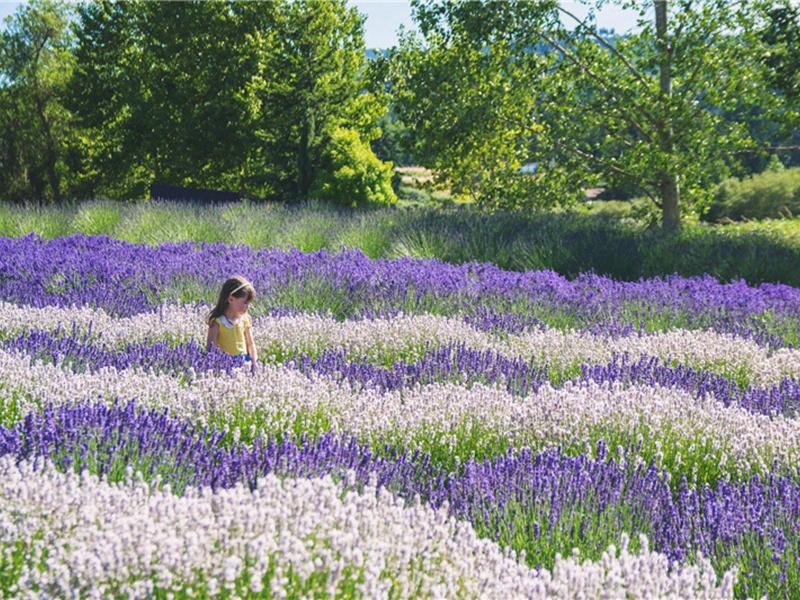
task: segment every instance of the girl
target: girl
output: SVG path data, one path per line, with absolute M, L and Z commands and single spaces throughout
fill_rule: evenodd
M 208 318 L 207 351 L 214 346 L 231 355 L 244 355 L 246 360 L 257 361 L 257 355 L 252 336 L 252 318 L 246 313 L 256 294 L 253 285 L 245 278 L 238 276 L 228 278 L 223 285 L 216 305 L 209 313 Z

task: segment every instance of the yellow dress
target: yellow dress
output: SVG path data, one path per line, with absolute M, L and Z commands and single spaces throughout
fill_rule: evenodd
M 221 350 L 231 355 L 243 355 L 247 354 L 245 331 L 251 327 L 252 323 L 251 317 L 245 313 L 235 323 L 231 323 L 226 317 L 222 316 L 215 319 L 219 325 L 219 329 L 217 337 L 217 344 Z

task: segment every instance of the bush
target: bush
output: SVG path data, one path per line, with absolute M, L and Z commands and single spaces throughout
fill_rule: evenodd
M 368 143 L 363 142 L 356 131 L 340 127 L 333 129 L 330 142 L 326 147 L 324 160 L 325 168 L 317 177 L 311 192 L 313 197 L 347 207 L 357 207 L 369 205 L 390 205 L 396 203 L 397 198 L 392 188 L 392 165 L 378 159 L 372 151 Z
M 686 227 L 680 232 L 669 234 L 656 230 L 644 232 L 637 242 L 641 248 L 643 260 L 640 271 L 642 277 L 666 276 L 674 272 L 686 277 L 709 275 L 723 282 L 745 280 L 750 284 L 779 283 L 795 286 L 800 285 L 800 274 L 794 265 L 800 264 L 800 246 L 785 236 L 776 235 L 768 230 L 758 231 L 751 228 L 740 230 L 699 225 L 694 227 Z
M 778 171 L 766 172 L 742 180 L 728 179 L 719 185 L 707 213 L 702 216 L 703 221 L 716 222 L 727 219 L 735 221 L 751 219 L 778 218 L 784 216 L 800 214 L 800 167 Z

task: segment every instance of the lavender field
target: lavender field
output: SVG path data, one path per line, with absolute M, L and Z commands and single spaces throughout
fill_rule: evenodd
M 721 283 L 710 277 L 670 277 L 623 282 L 589 273 L 569 280 L 551 271 L 508 272 L 488 263 L 450 264 L 432 259 L 371 259 L 358 250 L 310 252 L 197 242 L 145 245 L 86 235 L 0 238 L 0 597 L 700 598 L 795 597 L 800 586 L 800 289 L 778 284 Z M 259 295 L 251 310 L 260 360 L 256 365 L 204 348 L 204 316 L 225 277 L 236 272 L 253 281 Z

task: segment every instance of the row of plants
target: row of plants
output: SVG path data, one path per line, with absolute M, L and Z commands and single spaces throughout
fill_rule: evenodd
M 193 596 L 492 597 L 791 597 L 800 579 L 800 492 L 797 408 L 800 397 L 800 351 L 795 349 L 800 318 L 798 289 L 776 284 L 721 283 L 709 277 L 622 281 L 590 274 L 569 279 L 552 272 L 510 272 L 486 263 L 449 264 L 433 259 L 371 259 L 358 250 L 310 253 L 215 243 L 170 243 L 156 246 L 82 235 L 49 240 L 35 236 L 2 239 L 0 260 L 0 587 L 13 596 L 31 592 L 58 597 L 83 593 Z M 251 309 L 260 361 L 253 364 L 202 348 L 205 312 L 232 266 L 253 281 L 260 295 Z
M 79 305 L 100 308 L 116 318 L 156 311 L 165 302 L 206 304 L 216 298 L 221 278 L 231 271 L 245 273 L 260 292 L 252 308 L 255 314 L 289 314 L 297 311 L 343 319 L 420 314 L 430 314 L 461 319 L 480 329 L 516 332 L 540 328 L 585 331 L 611 335 L 633 331 L 663 331 L 674 328 L 712 330 L 754 339 L 774 348 L 795 345 L 800 337 L 800 292 L 793 286 L 769 283 L 750 285 L 742 280 L 724 284 L 711 277 L 672 276 L 623 281 L 590 273 L 568 278 L 549 270 L 518 272 L 504 270 L 491 263 L 470 262 L 458 265 L 425 258 L 371 259 L 358 249 L 304 253 L 294 248 L 254 250 L 244 245 L 183 242 L 155 246 L 135 244 L 102 236 L 73 236 L 48 240 L 31 234 L 22 238 L 0 238 L 0 300 L 35 307 Z
M 376 210 L 354 211 L 312 201 L 301 205 L 235 203 L 214 205 L 159 202 L 120 203 L 111 201 L 94 201 L 56 207 L 4 205 L 0 207 L 0 233 L 11 238 L 34 233 L 47 239 L 78 234 L 104 235 L 140 244 L 155 245 L 168 242 L 222 243 L 249 246 L 254 249 L 294 247 L 305 252 L 358 248 L 370 258 L 436 258 L 451 263 L 490 262 L 503 269 L 516 271 L 551 270 L 571 278 L 590 271 L 625 281 L 676 274 L 686 277 L 708 275 L 724 282 L 743 279 L 752 284 L 769 282 L 800 286 L 800 275 L 794 266 L 800 261 L 800 237 L 795 220 L 782 220 L 724 226 L 688 225 L 678 232 L 666 233 L 629 223 L 572 213 L 532 213 L 521 211 L 485 213 L 467 205 L 445 210 L 384 208 Z

